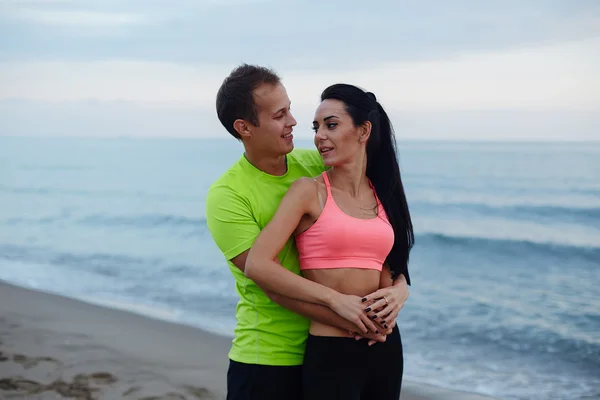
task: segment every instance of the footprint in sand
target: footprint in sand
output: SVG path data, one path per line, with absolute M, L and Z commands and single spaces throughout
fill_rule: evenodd
M 83 384 L 87 385 L 91 382 L 98 384 L 108 385 L 117 382 L 118 379 L 113 375 L 107 372 L 97 372 L 90 374 L 79 374 L 73 377 L 73 383 Z
M 56 380 L 48 385 L 44 385 L 37 382 L 23 379 L 21 377 L 0 379 L 0 390 L 9 391 L 21 391 L 30 394 L 38 394 L 47 391 L 53 391 L 62 396 L 68 398 L 75 398 L 78 400 L 93 400 L 92 394 L 101 389 L 90 386 L 90 382 L 101 384 L 109 384 L 118 381 L 114 376 L 106 372 L 98 372 L 88 375 L 80 374 L 75 376 L 72 382 L 67 382 L 60 380 Z M 18 360 L 23 361 L 23 357 L 17 357 Z
M 185 389 L 195 398 L 205 400 L 216 399 L 211 392 L 204 388 L 198 388 L 190 386 L 185 386 Z M 179 393 L 170 392 L 160 396 L 149 396 L 137 399 L 140 400 L 186 400 L 187 398 L 183 395 Z
M 142 389 L 138 386 L 134 386 L 125 391 L 122 395 L 123 397 L 128 396 Z
M 111 384 L 117 382 L 117 378 L 111 374 L 106 372 L 98 372 L 88 375 L 88 377 L 96 383 L 101 384 Z
M 144 397 L 137 400 L 186 400 L 186 397 L 180 394 L 176 393 L 169 392 L 161 396 L 152 396 Z
M 213 399 L 214 397 L 213 393 L 208 390 L 209 389 L 195 387 L 191 386 L 184 386 L 187 391 L 198 399 L 208 400 L 209 399 Z
M 99 389 L 87 387 L 89 386 L 73 382 L 74 383 L 69 383 L 59 380 L 57 380 L 48 385 L 44 387 L 44 391 L 49 390 L 54 391 L 60 395 L 64 397 L 71 398 L 75 398 L 79 400 L 93 400 L 92 394 Z
M 13 390 L 18 390 L 18 386 L 12 379 L 6 378 L 2 378 L 4 379 L 0 379 L 0 390 L 8 391 Z
M 28 357 L 24 355 L 20 354 L 14 354 L 13 357 L 13 361 L 17 363 L 22 365 L 25 369 L 29 369 L 36 366 L 41 362 L 51 362 L 56 364 L 60 364 L 60 362 L 50 357 Z
M 17 391 L 25 391 L 31 393 L 37 393 L 44 386 L 37 382 L 19 378 L 5 378 L 0 380 L 0 389 L 8 391 L 12 390 Z

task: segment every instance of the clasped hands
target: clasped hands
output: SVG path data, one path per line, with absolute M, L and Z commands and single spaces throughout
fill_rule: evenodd
M 395 327 L 398 314 L 404 305 L 409 295 L 408 287 L 404 279 L 403 281 L 388 287 L 380 289 L 362 298 L 358 296 L 340 294 L 332 305 L 333 310 L 346 319 L 355 325 L 357 329 L 349 332 L 350 336 L 358 340 L 363 339 L 369 339 L 369 345 L 379 342 L 385 342 L 387 335 L 392 333 L 393 328 Z

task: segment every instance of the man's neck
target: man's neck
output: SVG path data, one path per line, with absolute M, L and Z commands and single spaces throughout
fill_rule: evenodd
M 247 160 L 256 168 L 267 174 L 277 176 L 281 176 L 287 173 L 287 164 L 285 155 L 273 157 L 266 157 L 255 153 L 246 149 L 244 154 Z

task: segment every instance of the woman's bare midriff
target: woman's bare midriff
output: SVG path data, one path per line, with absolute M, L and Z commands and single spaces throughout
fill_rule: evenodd
M 331 288 L 341 293 L 355 295 L 362 297 L 374 292 L 379 289 L 381 272 L 373 269 L 347 268 L 337 268 L 335 269 L 320 269 L 304 270 L 302 273 L 304 277 L 318 283 Z M 349 332 L 339 328 L 312 321 L 310 327 L 310 333 L 315 336 L 324 336 L 349 337 Z

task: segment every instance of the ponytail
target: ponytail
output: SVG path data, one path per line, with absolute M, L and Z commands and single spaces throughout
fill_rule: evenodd
M 355 125 L 359 126 L 368 121 L 372 124 L 371 133 L 366 146 L 367 160 L 366 175 L 371 181 L 387 215 L 394 232 L 394 244 L 386 260 L 394 279 L 403 274 L 410 286 L 410 279 L 408 271 L 409 254 L 414 244 L 414 236 L 412 223 L 403 185 L 397 156 L 395 136 L 389 117 L 373 93 L 363 91 L 355 86 L 344 84 L 337 84 L 329 87 L 322 93 L 321 100 L 336 99 L 343 102 Z
M 377 106 L 371 136 L 367 145 L 367 164 L 366 175 L 371 181 L 387 215 L 394 232 L 394 244 L 386 260 L 392 274 L 392 278 L 396 279 L 400 274 L 404 275 L 410 286 L 410 280 L 408 269 L 409 253 L 414 244 L 414 233 L 410 214 L 401 177 L 397 156 L 395 136 L 392 126 L 387 114 L 380 104 L 376 102 Z

